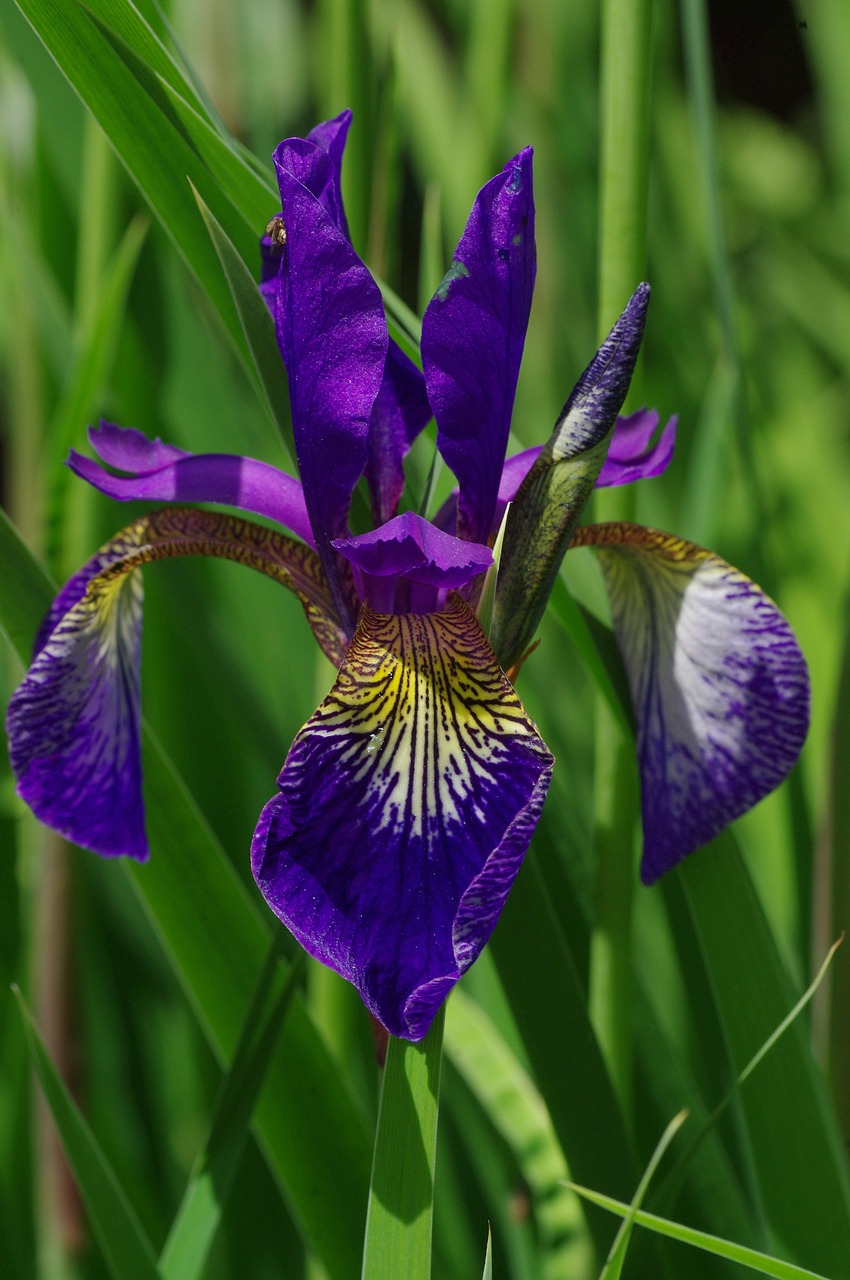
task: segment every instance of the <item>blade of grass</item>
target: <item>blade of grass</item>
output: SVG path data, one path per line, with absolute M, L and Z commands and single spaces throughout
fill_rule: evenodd
M 280 434 L 294 472 L 297 468 L 287 379 L 276 339 L 273 320 L 254 277 L 224 231 L 196 191 L 195 196 L 228 283 L 268 411 Z
M 600 1276 L 600 1280 L 620 1280 L 636 1214 L 644 1200 L 653 1176 L 673 1138 L 688 1117 L 688 1110 L 682 1110 L 671 1120 L 658 1143 L 630 1203 L 628 1212 L 621 1223 Z
M 33 1066 L 61 1138 L 64 1150 L 86 1204 L 92 1226 L 114 1280 L 162 1280 L 153 1251 L 137 1218 L 99 1144 L 50 1060 L 30 1012 L 19 990 L 14 988 L 26 1032 Z
M 362 1280 L 382 1280 L 391 1276 L 404 1276 L 406 1280 L 430 1280 L 433 1200 L 438 1110 L 445 1006 L 441 1008 L 424 1040 L 415 1045 L 391 1036 L 388 1047 L 376 1137 L 363 1256 Z
M 850 1173 L 820 1072 L 813 1058 L 805 1030 L 798 1021 L 784 1033 L 759 1071 L 758 1088 L 744 1087 L 740 1096 L 752 1147 L 759 1188 L 772 1229 L 796 1257 L 805 1258 L 824 1270 L 840 1272 L 850 1254 Z M 731 831 L 726 832 L 704 851 L 688 860 L 677 871 L 708 971 L 733 1075 L 740 1073 L 784 1019 L 792 1002 L 791 988 L 754 887 Z M 831 1223 L 828 1233 L 820 1229 L 825 1220 Z
M 45 469 L 48 480 L 46 520 L 48 532 L 48 561 L 63 581 L 73 567 L 63 562 L 62 551 L 66 536 L 65 517 L 71 472 L 62 465 L 71 446 L 79 441 L 80 432 L 92 413 L 111 369 L 125 305 L 148 227 L 147 218 L 137 217 L 131 222 L 114 255 L 99 289 L 96 303 L 79 341 L 80 359 L 73 365 L 71 375 L 49 424 L 45 446 Z
M 275 933 L 246 1018 L 244 1027 L 226 1075 L 204 1151 L 198 1161 L 160 1257 L 160 1269 L 164 1280 L 195 1280 L 202 1275 L 207 1256 L 218 1229 L 249 1133 L 252 1115 L 278 1042 L 303 966 L 302 960 L 292 965 L 285 980 L 278 969 L 284 931 Z
M 566 1163 L 543 1098 L 488 1015 L 459 988 L 447 1004 L 445 1044 L 446 1058 L 461 1076 L 515 1156 L 521 1174 L 531 1193 L 537 1230 L 544 1261 L 542 1274 L 550 1277 L 588 1273 L 591 1251 L 587 1230 L 578 1201 L 561 1185 L 568 1175 Z
M 209 297 L 239 353 L 245 358 L 244 339 L 213 248 L 206 234 L 201 234 L 202 223 L 187 180 L 188 176 L 231 236 L 246 249 L 251 227 L 234 212 L 190 144 L 87 13 L 71 0 L 19 0 L 19 7 L 86 106 L 97 119 L 124 165 Z
M 844 938 L 843 934 L 832 945 L 814 980 L 771 1034 L 760 1047 L 739 1074 L 734 1084 L 713 1109 L 667 1176 L 672 1181 L 680 1170 L 686 1166 L 705 1137 L 714 1127 L 741 1087 L 784 1033 L 808 1005 L 821 985 L 834 957 Z
M 828 1280 L 830 1278 L 698 1230 L 693 1229 L 639 1209 L 634 1212 L 634 1219 L 637 1224 L 664 1236 L 685 1243 L 779 1280 Z M 622 1217 L 628 1216 L 632 1206 L 572 1182 L 567 1183 L 578 1194 L 592 1203 Z

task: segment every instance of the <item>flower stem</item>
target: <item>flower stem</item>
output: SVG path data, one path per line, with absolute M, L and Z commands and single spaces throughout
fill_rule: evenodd
M 602 11 L 601 68 L 601 105 L 602 137 L 600 175 L 599 333 L 602 338 L 645 273 L 651 49 L 651 0 L 604 0 Z M 595 744 L 596 758 L 594 823 L 598 862 L 597 911 L 591 945 L 590 1014 L 626 1117 L 630 1116 L 632 1063 L 631 1010 L 632 1001 L 631 922 L 635 868 L 633 855 L 637 789 L 633 745 L 600 697 L 597 706 Z M 632 519 L 632 495 L 620 489 L 596 496 L 596 517 L 602 519 Z
M 403 1276 L 408 1280 L 429 1280 L 431 1273 L 431 1245 L 437 1125 L 445 1008 L 443 1004 L 424 1040 L 416 1045 L 391 1036 L 387 1054 L 376 1137 L 364 1247 L 362 1280 L 381 1280 L 388 1276 Z

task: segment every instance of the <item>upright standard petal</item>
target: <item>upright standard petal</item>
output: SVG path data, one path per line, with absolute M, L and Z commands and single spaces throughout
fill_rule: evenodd
M 368 1008 L 394 1035 L 421 1040 L 445 995 L 482 950 L 494 926 L 522 860 L 543 803 L 553 760 L 499 666 L 475 617 L 456 596 L 444 614 L 399 616 L 376 614 L 366 608 L 333 690 L 293 743 L 278 782 L 280 790 L 262 812 L 251 851 L 254 874 L 266 900 L 306 950 L 354 984 Z
M 439 452 L 458 479 L 460 489 L 457 533 L 473 542 L 488 541 L 506 448 L 535 279 L 534 205 L 532 187 L 532 150 L 527 147 L 481 190 L 476 200 L 450 269 L 423 317 L 421 348 L 429 398 L 437 421 Z
M 366 476 L 369 485 L 374 523 L 380 525 L 391 519 L 396 513 L 405 484 L 403 461 L 413 442 L 432 416 L 423 374 L 394 342 L 390 339 L 381 387 L 373 407 L 368 436 Z
M 550 438 L 531 467 L 514 499 L 506 526 L 490 634 L 499 661 L 507 669 L 520 660 L 542 616 L 572 532 L 600 472 L 621 405 L 626 396 L 642 338 L 649 298 L 649 285 L 640 285 L 569 397 Z
M 157 441 L 151 442 L 140 432 L 102 422 L 98 428 L 89 430 L 90 443 L 101 458 L 111 466 L 130 473 L 125 476 L 115 476 L 90 459 L 71 450 L 68 462 L 70 469 L 100 491 L 117 500 L 200 502 L 226 505 L 274 520 L 311 545 L 315 544 L 300 482 L 274 466 L 255 459 L 235 455 L 215 454 L 194 455 Z
M 373 407 L 383 380 L 389 338 L 379 289 L 319 197 L 333 183 L 332 161 L 317 145 L 304 142 L 300 150 L 283 143 L 275 155 L 287 236 L 278 283 L 275 321 L 278 340 L 289 377 L 294 435 L 300 475 L 315 540 L 341 621 L 353 633 L 355 608 L 348 567 L 330 546 L 332 539 L 346 536 L 351 495 L 367 464 L 367 442 Z
M 628 524 L 605 524 L 577 529 L 572 546 L 591 545 L 598 551 L 611 600 L 616 634 L 628 675 L 637 721 L 644 835 L 642 878 L 647 885 L 778 786 L 794 765 L 806 737 L 809 713 L 809 684 L 806 664 L 792 629 L 775 604 L 755 584 L 716 555 L 670 535 Z
M 338 664 L 348 643 L 337 622 L 316 553 L 277 532 L 219 513 L 173 507 L 134 522 L 97 553 L 61 591 L 39 633 L 33 664 L 9 704 L 7 719 L 10 755 L 20 794 L 40 819 L 72 841 L 105 856 L 126 855 L 143 861 L 148 855 L 143 809 L 140 748 L 140 665 L 142 586 L 139 568 L 155 560 L 188 555 L 210 555 L 237 561 L 262 572 L 297 593 L 323 650 Z

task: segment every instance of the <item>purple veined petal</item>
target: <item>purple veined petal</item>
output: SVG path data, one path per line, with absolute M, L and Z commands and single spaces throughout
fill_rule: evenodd
M 460 490 L 457 533 L 471 541 L 486 542 L 491 527 L 506 447 L 535 278 L 534 207 L 532 188 L 532 150 L 527 147 L 479 192 L 448 273 L 429 304 L 423 320 L 421 348 L 429 398 L 438 423 L 438 450 L 457 478 Z
M 644 408 L 627 417 L 618 417 L 605 462 L 596 482 L 596 487 L 609 487 L 654 477 L 663 473 L 672 459 L 675 447 L 678 419 L 675 415 L 669 419 L 653 444 L 653 438 L 658 427 L 659 417 L 657 411 Z
M 300 476 L 315 541 L 341 621 L 353 634 L 355 606 L 349 568 L 330 547 L 331 540 L 345 536 L 352 493 L 367 464 L 367 442 L 373 407 L 382 384 L 389 340 L 380 290 L 314 192 L 325 188 L 332 179 L 330 158 L 314 144 L 304 142 L 297 178 L 276 158 L 287 237 L 280 275 L 275 317 L 277 337 L 289 377 L 294 436 Z
M 107 546 L 67 584 L 40 630 L 33 664 L 9 703 L 6 722 L 12 768 L 17 780 L 17 790 L 39 819 L 68 839 L 103 856 L 128 856 L 143 862 L 148 856 L 142 797 L 140 735 L 140 665 L 142 588 L 140 572 L 120 572 L 121 561 L 137 548 L 132 529 Z M 103 565 L 119 566 L 116 573 Z
M 274 520 L 314 547 L 314 540 L 301 485 L 297 480 L 270 464 L 242 456 L 219 454 L 196 455 L 173 449 L 174 460 L 150 467 L 150 459 L 167 456 L 172 447 L 155 442 L 150 447 L 150 454 L 146 459 L 143 445 L 149 443 L 139 431 L 129 430 L 130 440 L 124 441 L 125 430 L 102 422 L 100 430 L 90 430 L 89 437 L 93 447 L 109 464 L 134 473 L 128 476 L 116 476 L 106 471 L 94 461 L 72 451 L 67 462 L 73 472 L 101 492 L 119 501 L 144 500 L 180 502 L 204 502 L 230 506 Z M 137 470 L 134 459 L 144 468 Z
M 104 856 L 127 856 L 143 861 L 149 855 L 144 823 L 140 747 L 140 661 L 142 590 L 140 568 L 156 560 L 192 555 L 207 555 L 230 559 L 262 572 L 297 593 L 316 637 L 332 661 L 341 662 L 348 642 L 337 621 L 316 552 L 272 530 L 221 513 L 170 507 L 134 522 L 103 547 L 67 584 L 54 603 L 40 631 L 31 668 L 9 703 L 6 726 L 19 793 L 41 820 L 72 841 Z
M 252 844 L 254 876 L 267 902 L 308 952 L 353 983 L 367 1007 L 392 1034 L 419 1041 L 451 987 L 479 955 L 498 918 L 536 825 L 553 767 L 552 758 L 497 663 L 476 618 L 456 596 L 446 613 L 396 616 L 363 612 L 357 632 L 332 692 L 295 739 L 277 784 L 281 790 L 263 809 Z
M 493 557 L 489 548 L 450 536 L 413 512 L 405 512 L 375 530 L 355 537 L 335 541 L 334 546 L 354 567 L 360 595 L 373 609 L 388 613 L 419 612 L 435 612 L 445 601 L 447 591 L 463 588 L 492 565 Z M 411 594 L 409 584 L 431 589 Z
M 617 639 L 627 671 L 637 720 L 644 835 L 642 878 L 648 885 L 778 786 L 796 762 L 808 730 L 809 682 L 805 660 L 789 623 L 761 589 L 718 556 L 668 534 L 628 524 L 605 524 L 577 529 L 572 545 L 591 545 L 598 551 L 610 597 Z
M 376 525 L 383 524 L 395 515 L 405 484 L 403 461 L 413 442 L 432 416 L 423 374 L 394 341 L 390 340 L 381 388 L 374 403 L 369 429 L 366 474 L 371 494 L 373 519 Z

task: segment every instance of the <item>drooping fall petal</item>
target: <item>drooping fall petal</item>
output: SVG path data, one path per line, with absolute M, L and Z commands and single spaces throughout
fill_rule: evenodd
M 337 663 L 346 649 L 346 638 L 334 619 L 332 602 L 315 551 L 271 530 L 223 514 L 171 507 L 135 522 L 115 537 L 62 589 L 40 631 L 31 668 L 9 703 L 7 722 L 11 761 L 20 794 L 40 819 L 74 842 L 106 856 L 126 855 L 144 861 L 148 853 L 143 811 L 140 748 L 140 663 L 142 596 L 140 567 L 157 560 L 196 554 L 228 558 L 263 572 L 298 594 L 320 644 Z
M 438 424 L 438 451 L 458 479 L 459 491 L 457 534 L 474 542 L 486 542 L 491 526 L 506 449 L 535 276 L 534 208 L 532 188 L 532 150 L 527 147 L 479 192 L 446 277 L 429 304 L 423 319 L 421 348 L 429 398 Z
M 333 691 L 295 739 L 278 781 L 280 790 L 263 811 L 254 838 L 251 863 L 266 900 L 306 950 L 354 984 L 368 1008 L 394 1034 L 420 1040 L 449 989 L 480 953 L 494 926 L 522 860 L 543 803 L 553 760 L 499 666 L 475 617 L 456 596 L 446 611 L 435 615 L 384 615 L 365 610 Z
M 809 684 L 806 664 L 790 625 L 770 598 L 744 575 L 717 556 L 677 537 L 629 524 L 604 524 L 577 529 L 572 546 L 593 546 L 599 554 L 612 605 L 616 635 L 628 675 L 637 722 L 644 836 L 642 879 L 649 884 L 779 785 L 794 765 L 808 730 Z

